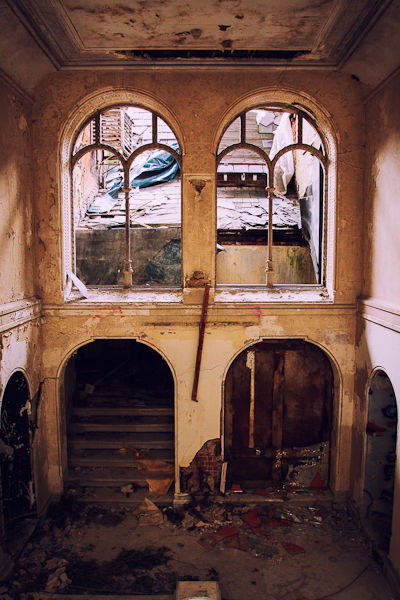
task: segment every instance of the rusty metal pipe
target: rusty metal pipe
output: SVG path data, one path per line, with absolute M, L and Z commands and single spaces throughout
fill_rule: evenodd
M 199 334 L 195 368 L 191 399 L 196 402 L 198 401 L 197 396 L 198 387 L 201 364 L 205 330 L 206 324 L 209 300 L 209 296 L 210 284 L 206 284 L 204 290 L 201 318 L 199 326 Z

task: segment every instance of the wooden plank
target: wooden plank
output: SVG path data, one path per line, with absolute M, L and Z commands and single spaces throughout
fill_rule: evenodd
M 280 456 L 280 452 L 282 448 L 283 436 L 283 415 L 284 393 L 284 377 L 285 355 L 284 351 L 275 353 L 276 358 L 276 362 L 273 379 L 273 401 L 272 424 L 272 447 L 277 451 L 272 470 L 272 477 L 274 481 L 279 481 L 281 478 L 282 462 Z
M 255 350 L 247 350 L 246 365 L 250 370 L 250 389 L 249 412 L 249 448 L 254 448 L 254 428 L 255 406 Z

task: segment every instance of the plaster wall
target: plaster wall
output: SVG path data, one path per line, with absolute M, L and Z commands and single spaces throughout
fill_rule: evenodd
M 43 403 L 46 417 L 42 432 L 48 441 L 47 461 L 42 474 L 48 494 L 61 493 L 65 463 L 65 422 L 61 391 L 65 361 L 79 346 L 97 338 L 134 338 L 149 344 L 159 351 L 170 364 L 176 383 L 176 448 L 177 466 L 187 466 L 204 442 L 220 435 L 224 378 L 230 363 L 243 348 L 262 339 L 299 337 L 318 344 L 329 353 L 336 375 L 336 385 L 331 474 L 331 487 L 338 492 L 347 492 L 350 487 L 349 461 L 353 413 L 355 318 L 355 299 L 360 290 L 360 227 L 362 168 L 362 117 L 358 84 L 338 73 L 247 70 L 158 70 L 131 72 L 61 72 L 43 81 L 34 109 L 35 214 L 39 241 L 35 249 L 39 290 L 43 299 L 42 350 Z M 62 251 L 68 240 L 63 236 L 60 149 L 64 128 L 86 102 L 89 108 L 82 110 L 82 123 L 89 115 L 84 111 L 115 102 L 116 92 L 143 105 L 147 97 L 149 109 L 156 110 L 173 126 L 183 150 L 182 227 L 183 280 L 189 279 L 194 271 L 201 271 L 214 285 L 216 228 L 215 151 L 224 126 L 238 113 L 262 102 L 265 94 L 273 92 L 277 101 L 302 101 L 316 109 L 337 140 L 337 187 L 335 215 L 330 220 L 330 250 L 334 260 L 334 302 L 328 302 L 316 292 L 313 300 L 288 304 L 254 300 L 245 292 L 230 301 L 211 293 L 197 403 L 190 400 L 193 380 L 203 289 L 186 288 L 172 294 L 139 293 L 115 290 L 111 295 L 92 291 L 89 300 L 70 299 L 66 304 L 63 293 Z
M 32 208 L 31 204 L 32 187 L 31 183 L 30 124 L 31 102 L 21 93 L 7 82 L 4 78 L 0 76 L 0 112 L 1 116 L 0 141 L 0 212 L 1 216 L 0 229 L 1 244 L 0 249 L 0 280 L 7 283 L 0 286 L 0 304 L 16 301 L 32 296 L 34 292 L 32 261 Z
M 386 372 L 392 384 L 400 411 L 400 375 L 398 358 L 400 354 L 400 278 L 398 270 L 398 258 L 400 254 L 398 196 L 400 181 L 399 161 L 400 157 L 400 119 L 397 108 L 400 91 L 400 75 L 393 78 L 366 102 L 366 113 L 368 121 L 365 176 L 364 249 L 364 271 L 363 296 L 359 305 L 359 317 L 356 356 L 357 366 L 355 386 L 355 399 L 353 465 L 354 498 L 361 507 L 364 484 L 365 456 L 365 428 L 368 411 L 368 390 L 373 372 L 379 368 Z M 396 467 L 391 547 L 389 557 L 398 575 L 400 574 L 400 461 L 398 457 Z M 397 456 L 400 457 L 400 431 L 397 437 Z
M 342 308 L 328 313 L 320 309 L 282 308 L 278 310 L 255 309 L 251 306 L 214 306 L 210 309 L 204 344 L 204 349 L 197 403 L 191 400 L 200 307 L 184 307 L 167 304 L 163 307 L 152 305 L 137 307 L 120 305 L 98 306 L 90 304 L 61 309 L 46 309 L 43 327 L 43 377 L 46 382 L 49 425 L 48 434 L 53 441 L 48 477 L 54 494 L 62 489 L 62 473 L 57 472 L 58 457 L 53 449 L 58 445 L 63 455 L 65 444 L 63 426 L 65 409 L 57 395 L 57 386 L 63 383 L 63 365 L 76 348 L 97 338 L 133 338 L 149 345 L 162 354 L 170 366 L 175 378 L 177 466 L 187 466 L 204 441 L 221 436 L 221 421 L 223 406 L 223 381 L 230 363 L 242 349 L 264 338 L 304 338 L 321 346 L 331 359 L 336 378 L 331 484 L 334 490 L 344 492 L 349 489 L 349 462 L 343 459 L 350 451 L 353 408 L 354 348 L 354 310 Z
M 248 69 L 210 71 L 172 70 L 125 72 L 62 72 L 43 80 L 35 105 L 34 150 L 36 185 L 35 196 L 38 234 L 40 241 L 36 248 L 40 294 L 45 303 L 63 304 L 61 263 L 62 251 L 59 161 L 61 135 L 68 120 L 82 104 L 85 98 L 94 98 L 103 91 L 120 90 L 131 90 L 131 98 L 149 99 L 150 109 L 155 105 L 174 127 L 183 148 L 183 257 L 184 279 L 196 270 L 201 270 L 214 281 L 215 264 L 215 154 L 217 143 L 223 127 L 236 114 L 248 106 L 262 102 L 264 90 L 272 91 L 277 100 L 281 99 L 280 92 L 285 89 L 291 99 L 320 106 L 338 141 L 337 166 L 337 200 L 336 223 L 331 223 L 337 236 L 336 254 L 335 299 L 341 302 L 353 302 L 360 289 L 360 247 L 358 241 L 360 230 L 362 167 L 362 113 L 357 110 L 361 104 L 359 85 L 348 77 L 334 72 L 252 70 Z M 206 181 L 200 195 L 191 181 Z

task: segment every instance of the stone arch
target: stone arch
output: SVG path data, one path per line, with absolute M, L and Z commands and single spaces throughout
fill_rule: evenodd
M 135 464 L 147 463 L 150 471 L 154 471 L 153 466 L 158 465 L 160 471 L 167 472 L 172 483 L 175 472 L 175 374 L 169 363 L 154 345 L 132 338 L 95 338 L 80 345 L 68 353 L 59 369 L 61 415 L 65 415 L 61 429 L 62 458 L 65 490 L 73 488 L 89 490 L 104 493 L 119 491 L 132 482 L 133 488 L 145 487 L 147 479 L 134 470 Z M 158 473 L 150 485 L 157 486 Z
M 1 513 L 6 541 L 11 541 L 17 534 L 15 527 L 20 520 L 35 515 L 35 501 L 31 454 L 31 439 L 29 418 L 30 410 L 30 390 L 28 381 L 23 371 L 17 368 L 10 376 L 4 389 L 0 404 L 0 424 L 1 466 L 1 486 L 2 494 Z
M 335 275 L 336 206 L 337 134 L 331 117 L 327 110 L 311 96 L 299 90 L 272 86 L 255 90 L 242 96 L 229 106 L 220 120 L 215 132 L 210 150 L 217 158 L 217 166 L 219 174 L 219 159 L 227 149 L 218 154 L 218 146 L 226 129 L 237 118 L 248 111 L 258 108 L 275 106 L 287 109 L 291 107 L 314 123 L 325 148 L 324 156 L 314 150 L 309 151 L 310 157 L 315 157 L 321 166 L 320 173 L 320 183 L 314 182 L 315 196 L 319 198 L 319 210 L 309 208 L 317 204 L 310 202 L 302 212 L 301 219 L 304 232 L 303 238 L 309 243 L 309 251 L 300 248 L 305 244 L 302 239 L 291 241 L 292 248 L 286 251 L 279 248 L 284 240 L 279 240 L 272 251 L 273 238 L 280 233 L 268 226 L 268 243 L 262 238 L 256 242 L 251 237 L 237 234 L 237 243 L 243 248 L 228 248 L 226 253 L 221 252 L 216 255 L 217 283 L 221 285 L 234 285 L 263 284 L 272 285 L 315 284 L 324 286 L 329 296 L 333 296 Z M 270 212 L 272 205 L 272 184 L 268 182 L 269 202 L 260 200 L 254 208 L 263 210 L 262 219 Z M 221 230 L 217 228 L 219 244 L 223 246 L 223 240 L 236 239 L 223 232 L 230 227 L 222 222 L 227 219 L 221 218 Z M 224 200 L 227 193 L 223 188 L 219 193 L 216 186 L 215 204 L 218 216 L 218 199 L 221 192 L 221 206 L 227 203 Z M 249 268 L 234 273 L 233 263 L 244 260 Z M 271 166 L 266 160 L 267 178 L 271 182 Z M 258 249 L 250 249 L 253 243 L 259 243 Z M 297 260 L 299 267 L 294 269 L 292 260 Z M 259 194 L 263 185 L 261 174 L 260 187 Z M 224 179 L 228 174 L 222 169 L 220 175 L 224 171 Z M 220 186 L 225 185 L 217 178 Z M 233 165 L 227 165 L 228 171 Z M 246 220 L 246 228 L 250 227 Z M 307 211 L 315 214 L 310 216 Z M 308 224 L 309 217 L 312 224 Z M 221 210 L 223 218 L 225 213 Z
M 67 273 L 73 269 L 75 249 L 73 240 L 72 207 L 72 199 L 71 154 L 75 138 L 79 130 L 91 116 L 97 111 L 117 105 L 136 106 L 156 113 L 164 120 L 174 133 L 181 149 L 181 156 L 184 157 L 184 138 L 181 127 L 177 119 L 167 106 L 153 95 L 135 89 L 125 88 L 107 88 L 97 91 L 83 98 L 68 115 L 60 132 L 59 147 L 59 170 L 62 237 L 62 284 L 65 296 L 69 295 L 66 283 Z M 170 149 L 168 153 L 173 155 L 174 151 Z
M 377 367 L 372 372 L 368 380 L 366 392 L 368 409 L 366 429 L 363 503 L 362 517 L 366 528 L 376 547 L 388 554 L 392 532 L 392 520 L 393 516 L 396 457 L 396 444 L 398 425 L 398 405 L 393 386 L 389 377 L 383 368 Z
M 227 444 L 227 431 L 226 412 L 227 386 L 229 386 L 229 374 L 234 364 L 243 354 L 258 348 L 265 342 L 272 344 L 277 344 L 283 347 L 287 344 L 294 343 L 294 349 L 301 344 L 313 349 L 323 357 L 329 375 L 331 388 L 329 400 L 330 404 L 329 433 L 329 448 L 330 456 L 326 470 L 329 474 L 329 487 L 335 490 L 335 484 L 338 474 L 339 468 L 337 458 L 339 451 L 340 441 L 338 433 L 339 429 L 338 423 L 341 417 L 341 412 L 342 378 L 340 368 L 331 352 L 322 345 L 306 338 L 297 336 L 289 339 L 285 337 L 269 338 L 263 337 L 258 340 L 253 340 L 238 350 L 232 358 L 226 368 L 223 376 L 222 391 L 221 428 L 222 447 L 225 455 Z

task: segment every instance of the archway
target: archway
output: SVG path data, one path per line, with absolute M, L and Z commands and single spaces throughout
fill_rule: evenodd
M 333 383 L 332 368 L 326 355 L 316 346 L 302 340 L 269 340 L 255 344 L 241 352 L 232 363 L 227 374 L 225 387 L 224 436 L 224 455 L 228 465 L 228 486 L 251 489 L 274 487 L 293 489 L 327 487 L 329 479 L 329 462 Z
M 379 549 L 388 552 L 390 543 L 392 522 L 394 486 L 396 455 L 396 438 L 398 415 L 395 394 L 390 380 L 384 371 L 379 370 L 374 373 L 369 387 L 368 420 L 366 430 L 366 455 L 364 489 L 364 522 L 369 534 Z
M 30 398 L 29 387 L 23 372 L 17 371 L 10 378 L 5 388 L 1 404 L 0 423 L 0 440 L 2 511 L 6 541 L 11 542 L 16 536 L 16 529 L 20 520 L 31 515 L 35 503 L 34 499 L 31 462 L 31 454 L 28 412 L 28 405 Z
M 118 339 L 101 339 L 81 347 L 67 363 L 65 371 L 65 387 L 67 422 L 68 474 L 66 481 L 66 490 L 71 490 L 83 500 L 92 501 L 116 502 L 137 500 L 141 493 L 150 492 L 165 496 L 171 488 L 174 476 L 174 382 L 170 368 L 160 354 L 150 347 L 134 340 Z

